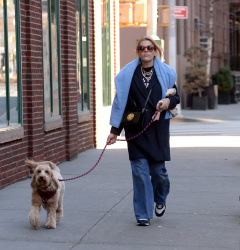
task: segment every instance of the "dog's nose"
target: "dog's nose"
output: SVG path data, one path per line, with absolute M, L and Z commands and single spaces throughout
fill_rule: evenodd
M 45 176 L 40 176 L 40 179 L 43 179 L 44 177 Z

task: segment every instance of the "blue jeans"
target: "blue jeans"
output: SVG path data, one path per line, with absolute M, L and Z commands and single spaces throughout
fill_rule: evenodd
M 166 203 L 166 199 L 170 189 L 170 184 L 167 171 L 165 167 L 165 161 L 155 162 L 151 162 L 144 158 L 133 160 L 130 161 L 132 169 L 133 185 L 133 189 L 134 193 L 133 198 L 133 203 L 135 215 L 136 219 L 153 219 L 154 202 L 159 205 Z

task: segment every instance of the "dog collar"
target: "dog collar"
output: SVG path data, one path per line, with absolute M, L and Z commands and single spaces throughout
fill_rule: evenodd
M 42 199 L 43 204 L 44 203 L 48 203 L 46 202 L 56 194 L 56 190 L 52 192 L 44 192 L 40 190 L 38 190 L 38 193 Z

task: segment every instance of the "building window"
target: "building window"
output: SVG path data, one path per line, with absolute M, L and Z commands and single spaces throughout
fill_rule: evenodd
M 102 64 L 102 75 L 103 95 L 103 106 L 107 106 L 111 105 L 111 53 L 110 26 L 110 1 L 106 0 L 102 0 L 101 5 L 102 3 L 102 9 L 101 7 L 102 13 Z
M 206 49 L 208 49 L 209 43 L 209 37 L 201 37 L 200 35 L 199 42 L 200 46 L 201 46 Z
M 0 128 L 10 126 L 21 124 L 21 112 L 22 108 L 21 103 L 21 74 L 20 31 L 19 6 L 19 1 L 11 0 L 2 0 L 0 3 Z
M 77 75 L 77 93 L 78 113 L 81 113 L 82 111 L 86 111 L 90 109 L 89 86 L 89 47 L 88 42 L 89 44 L 88 31 L 88 0 L 75 0 L 75 4 L 76 6 L 75 10 L 76 24 L 76 43 Z
M 49 117 L 61 115 L 61 83 L 60 60 L 60 40 L 59 9 L 59 0 L 42 0 L 42 22 L 43 44 L 43 57 L 44 79 L 44 105 L 45 119 L 49 118 Z

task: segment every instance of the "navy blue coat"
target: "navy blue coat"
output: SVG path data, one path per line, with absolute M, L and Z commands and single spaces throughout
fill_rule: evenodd
M 140 110 L 144 107 L 150 88 L 152 91 L 149 100 L 146 107 L 146 110 L 143 121 L 140 125 L 130 125 L 124 126 L 122 125 L 118 128 L 112 127 L 111 132 L 119 135 L 124 127 L 125 133 L 125 137 L 129 138 L 136 135 L 142 131 L 151 120 L 156 111 L 156 106 L 158 101 L 162 99 L 162 91 L 161 86 L 158 81 L 155 71 L 150 81 L 150 85 L 147 89 L 143 84 L 140 64 L 136 69 L 133 76 L 128 97 L 128 100 L 125 111 L 135 111 Z M 138 137 L 132 140 L 128 141 L 128 145 L 129 159 L 134 160 L 140 158 L 146 158 L 152 161 L 170 161 L 170 147 L 169 142 L 170 136 L 169 127 L 170 123 L 170 119 L 164 119 L 165 111 L 162 111 L 159 120 L 152 123 L 145 132 Z M 174 109 L 179 102 L 180 104 L 180 98 L 177 92 L 176 95 L 168 97 L 170 100 L 170 104 L 169 109 Z M 176 88 L 176 84 L 174 87 Z

